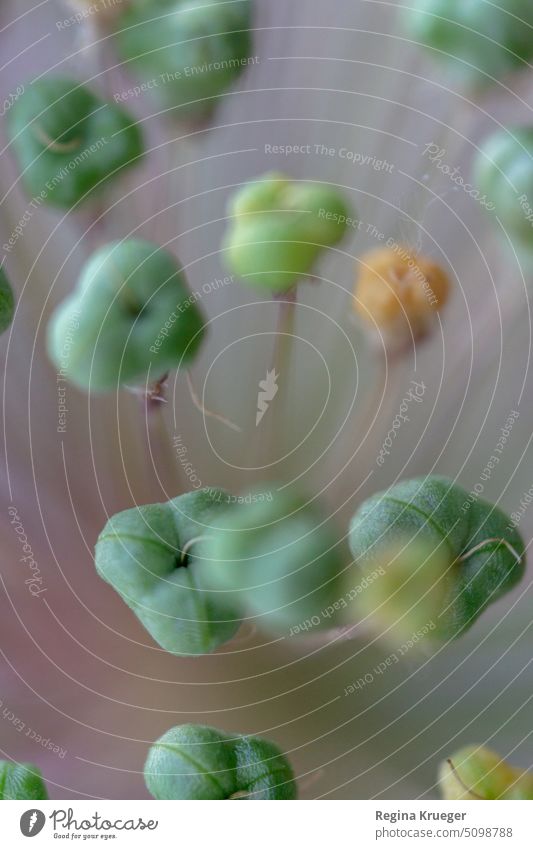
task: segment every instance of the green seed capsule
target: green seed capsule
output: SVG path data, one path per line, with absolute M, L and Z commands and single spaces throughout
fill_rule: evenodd
M 516 69 L 524 68 L 533 56 L 533 43 L 530 32 L 533 25 L 533 7 L 529 0 L 500 0 L 489 3 L 482 0 L 413 0 L 403 12 L 406 27 L 409 37 L 431 49 L 431 55 L 438 61 L 445 65 L 455 77 L 469 84 L 486 85 L 501 78 Z
M 107 244 L 93 255 L 83 269 L 76 291 L 57 308 L 48 326 L 48 352 L 55 365 L 67 379 L 84 389 L 98 392 L 116 389 L 120 385 L 136 382 L 155 381 L 171 369 L 187 363 L 195 354 L 204 336 L 204 321 L 194 299 L 188 291 L 185 277 L 174 256 L 153 243 L 135 239 Z
M 4 271 L 0 268 L 0 334 L 4 332 L 10 325 L 13 319 L 15 307 L 15 302 L 13 292 L 6 275 Z
M 180 496 L 164 504 L 149 505 L 127 510 L 112 517 L 105 526 L 96 544 L 95 563 L 99 575 L 113 587 L 130 607 L 153 638 L 163 649 L 178 655 L 208 654 L 233 637 L 241 623 L 204 591 L 198 566 L 205 555 L 206 537 L 219 512 L 227 510 L 227 494 L 220 490 L 208 489 Z
M 211 112 L 220 98 L 252 60 L 251 23 L 251 2 L 244 0 L 229 3 L 224 0 L 212 0 L 208 5 L 202 0 L 159 0 L 159 2 L 133 4 L 119 19 L 116 39 L 119 53 L 129 72 L 136 74 L 141 84 L 139 94 L 155 95 L 166 108 L 177 108 L 177 119 L 198 119 Z
M 44 800 L 49 798 L 40 770 L 32 764 L 23 763 L 17 764 L 6 761 L 0 761 L 0 800 Z
M 496 753 L 482 746 L 469 746 L 460 750 L 440 765 L 439 772 L 439 782 L 442 797 L 446 800 L 462 800 L 466 801 L 485 800 L 533 800 L 533 774 L 513 767 L 500 758 Z
M 145 766 L 145 780 L 148 790 L 158 800 L 223 800 L 227 799 L 284 800 L 296 799 L 297 791 L 293 772 L 289 763 L 278 747 L 262 738 L 227 734 L 210 727 L 195 725 L 183 725 L 169 730 L 151 747 Z
M 217 528 L 212 530 L 206 543 L 205 558 L 199 565 L 203 582 L 221 602 L 238 608 L 260 619 L 260 626 L 276 631 L 283 631 L 313 617 L 318 617 L 317 625 L 329 626 L 328 620 L 322 621 L 321 611 L 340 598 L 339 577 L 343 566 L 336 536 L 317 508 L 299 497 L 277 492 L 272 501 L 258 501 L 237 506 L 217 521 Z
M 351 213 L 342 195 L 334 188 L 318 184 L 294 181 L 282 174 L 272 172 L 247 184 L 235 194 L 231 201 L 228 212 L 231 219 L 224 241 L 225 260 L 231 272 L 250 285 L 278 292 L 290 290 L 302 278 L 310 274 L 321 252 L 341 241 L 346 232 Z
M 133 117 L 114 104 L 102 100 L 86 87 L 69 78 L 47 76 L 29 85 L 10 109 L 8 123 L 12 146 L 17 158 L 23 183 L 28 194 L 41 202 L 68 209 L 91 193 L 102 189 L 125 168 L 138 162 L 143 153 L 142 137 Z
M 350 527 L 350 547 L 354 558 L 366 568 L 387 558 L 391 549 L 401 550 L 407 542 L 424 547 L 430 556 L 426 568 L 435 569 L 435 557 L 444 559 L 442 582 L 445 592 L 438 618 L 438 637 L 445 638 L 456 637 L 469 628 L 486 608 L 513 587 L 523 576 L 525 564 L 524 544 L 518 532 L 510 527 L 508 517 L 496 507 L 480 499 L 472 502 L 467 492 L 441 476 L 405 481 L 367 500 L 355 514 Z M 423 568 L 424 559 L 417 559 L 413 569 Z M 393 571 L 395 562 L 389 559 Z
M 483 143 L 476 159 L 474 179 L 490 204 L 489 209 L 499 218 L 508 236 L 517 248 L 525 251 L 533 257 L 533 127 L 518 127 L 496 132 Z

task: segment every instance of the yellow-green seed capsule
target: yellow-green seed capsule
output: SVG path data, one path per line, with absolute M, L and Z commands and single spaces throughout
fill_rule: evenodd
M 413 560 L 413 582 L 418 588 L 414 596 L 438 611 L 435 634 L 443 639 L 455 638 L 470 628 L 485 609 L 518 583 L 523 576 L 525 565 L 525 545 L 519 533 L 511 527 L 509 518 L 495 506 L 480 499 L 470 504 L 468 493 L 452 481 L 438 476 L 403 481 L 365 501 L 353 517 L 350 530 L 350 546 L 352 554 L 361 568 L 374 568 L 376 563 L 388 564 L 387 579 L 381 587 L 377 581 L 371 592 L 387 594 L 389 584 L 395 599 L 406 571 L 406 542 L 430 553 L 420 559 L 420 553 Z M 402 552 L 400 558 L 390 559 L 390 551 Z M 439 607 L 439 596 L 442 591 L 445 596 Z
M 496 753 L 485 747 L 472 745 L 458 751 L 448 759 L 442 762 L 439 768 L 439 783 L 442 797 L 447 800 L 462 800 L 466 801 L 485 800 L 533 800 L 533 774 L 511 766 Z
M 364 617 L 381 636 L 396 647 L 407 646 L 411 649 L 425 647 L 439 635 L 441 613 L 445 607 L 446 595 L 450 588 L 449 564 L 445 552 L 423 543 L 406 538 L 403 542 L 399 538 L 395 544 L 373 557 L 361 560 L 359 582 L 363 588 L 357 597 L 357 612 L 360 617 Z
M 342 240 L 353 217 L 342 194 L 334 187 L 313 182 L 295 181 L 283 174 L 272 172 L 248 183 L 235 193 L 230 202 L 228 212 L 230 220 L 223 244 L 224 259 L 230 271 L 251 286 L 276 293 L 290 290 L 303 278 L 310 274 L 320 254 Z

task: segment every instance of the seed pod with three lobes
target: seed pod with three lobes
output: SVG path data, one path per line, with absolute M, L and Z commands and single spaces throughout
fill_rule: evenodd
M 446 478 L 435 476 L 404 481 L 368 499 L 356 512 L 351 523 L 349 542 L 354 559 L 364 568 L 387 559 L 389 566 L 387 571 L 393 591 L 397 589 L 394 573 L 395 561 L 388 556 L 391 550 L 404 551 L 406 545 L 423 547 L 426 556 L 413 558 L 413 572 L 418 583 L 422 580 L 419 570 L 430 569 L 426 589 L 434 589 L 442 597 L 437 614 L 435 635 L 442 639 L 455 638 L 470 628 L 485 609 L 517 584 L 523 576 L 525 565 L 525 546 L 520 534 L 510 526 L 510 520 L 498 507 L 480 499 L 471 504 L 467 492 Z M 440 565 L 440 581 L 434 571 Z
M 293 771 L 287 759 L 276 745 L 260 737 L 229 734 L 210 727 L 190 724 L 172 728 L 154 743 L 149 752 L 144 771 L 147 788 L 157 800 L 220 800 L 239 799 L 262 800 L 292 800 L 298 796 Z
M 251 503 L 238 504 L 218 519 L 216 528 L 212 528 L 205 542 L 205 557 L 199 565 L 202 582 L 223 605 L 239 609 L 241 613 L 255 618 L 259 627 L 276 633 L 284 632 L 310 618 L 318 617 L 325 628 L 328 624 L 320 614 L 324 609 L 338 600 L 340 595 L 339 579 L 344 569 L 343 553 L 336 533 L 328 519 L 316 505 L 300 495 L 281 491 L 274 486 L 271 501 L 264 499 L 264 492 L 251 493 Z
M 95 564 L 98 574 L 118 592 L 156 642 L 164 649 L 177 655 L 208 654 L 232 638 L 240 626 L 240 618 L 232 614 L 205 591 L 200 568 L 205 556 L 206 537 L 217 522 L 217 516 L 228 508 L 228 493 L 211 488 L 182 495 L 166 503 L 140 506 L 118 513 L 109 520 L 99 536 L 95 552 Z
M 174 256 L 154 243 L 136 239 L 106 244 L 94 253 L 83 269 L 76 290 L 56 308 L 48 327 L 48 352 L 55 365 L 68 380 L 85 390 L 97 392 L 114 390 L 125 384 L 154 382 L 170 370 L 188 364 L 195 355 L 204 337 L 204 320 L 188 288 L 185 276 Z
M 30 196 L 51 205 L 67 209 L 105 188 L 121 174 L 123 170 L 139 162 L 144 152 L 142 137 L 134 118 L 117 105 L 103 100 L 84 85 L 73 79 L 65 77 L 46 76 L 30 84 L 9 110 L 8 125 L 12 148 L 18 161 L 22 182 Z
M 271 172 L 246 184 L 232 195 L 228 209 L 229 220 L 223 243 L 224 259 L 229 270 L 252 287 L 277 293 L 287 292 L 312 272 L 315 264 L 322 253 L 340 242 L 346 233 L 349 221 L 354 220 L 343 196 L 335 187 L 315 182 L 296 181 L 281 173 Z

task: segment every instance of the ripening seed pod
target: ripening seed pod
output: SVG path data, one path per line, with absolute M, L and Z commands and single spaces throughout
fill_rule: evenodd
M 461 800 L 465 801 L 486 800 L 533 800 L 533 774 L 511 766 L 494 752 L 482 746 L 471 745 L 460 750 L 441 764 L 439 770 L 439 783 L 442 797 L 446 800 Z
M 220 602 L 258 619 L 259 627 L 279 633 L 308 619 L 317 618 L 317 626 L 328 627 L 328 620 L 321 615 L 324 609 L 340 598 L 339 577 L 343 570 L 343 562 L 337 537 L 330 523 L 317 507 L 302 497 L 283 492 L 274 486 L 272 500 L 256 500 L 256 493 L 252 493 L 251 503 L 239 504 L 217 520 L 217 528 L 212 529 L 206 541 L 205 557 L 199 565 L 202 582 Z
M 291 766 L 277 746 L 262 738 L 242 735 L 230 735 L 210 727 L 189 724 L 172 728 L 154 743 L 149 752 L 144 771 L 146 785 L 151 794 L 158 800 L 217 800 L 240 799 L 263 800 L 291 800 L 297 797 L 296 784 Z
M 317 183 L 297 181 L 277 172 L 271 172 L 244 185 L 231 198 L 228 211 L 230 219 L 223 243 L 224 259 L 231 273 L 241 278 L 247 285 L 277 293 L 289 291 L 303 278 L 311 274 L 316 261 L 323 252 L 341 241 L 353 219 L 342 194 L 336 188 Z
M 518 531 L 511 527 L 509 518 L 497 507 L 480 499 L 471 503 L 467 492 L 448 479 L 437 476 L 404 481 L 372 497 L 363 503 L 354 516 L 350 528 L 350 547 L 355 560 L 363 566 L 382 563 L 392 550 L 401 551 L 407 543 L 422 546 L 429 555 L 422 562 L 414 560 L 413 569 L 431 568 L 431 574 L 425 582 L 428 589 L 435 583 L 435 567 L 442 563 L 440 580 L 445 588 L 443 600 L 439 606 L 435 635 L 442 639 L 455 638 L 470 628 L 484 610 L 518 583 L 523 576 L 525 565 L 525 545 Z M 418 575 L 415 586 L 424 578 Z
M 85 86 L 70 78 L 46 76 L 28 85 L 9 111 L 8 126 L 12 147 L 18 161 L 22 181 L 29 195 L 43 203 L 67 209 L 105 188 L 126 168 L 138 163 L 143 154 L 142 136 L 134 118 L 114 103 L 104 101 Z
M 164 649 L 177 655 L 208 654 L 232 638 L 240 626 L 240 621 L 204 591 L 199 565 L 203 562 L 208 535 L 219 514 L 227 509 L 228 494 L 221 490 L 204 489 L 182 495 L 166 503 L 141 506 L 121 512 L 110 519 L 99 536 L 95 551 L 95 564 L 98 574 L 118 592 L 156 642 Z
M 391 246 L 374 249 L 362 255 L 358 262 L 358 273 L 353 302 L 354 310 L 377 341 L 383 340 L 388 349 L 400 348 L 414 339 L 422 337 L 430 331 L 435 321 L 437 313 L 444 307 L 448 299 L 450 288 L 449 276 L 433 259 L 412 253 L 407 247 L 395 244 Z
M 47 338 L 49 355 L 63 376 L 82 389 L 95 392 L 115 390 L 121 385 L 146 381 L 154 382 L 171 369 L 187 363 L 194 357 L 204 336 L 204 323 L 202 315 L 188 289 L 185 276 L 174 256 L 154 243 L 136 239 L 109 243 L 94 253 L 82 270 L 77 289 L 57 307 L 49 323 Z

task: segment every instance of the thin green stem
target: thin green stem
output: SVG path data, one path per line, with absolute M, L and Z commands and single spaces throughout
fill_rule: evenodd
M 272 411 L 269 445 L 270 461 L 274 462 L 282 455 L 285 435 L 284 422 L 284 416 L 290 381 L 291 358 L 293 349 L 294 335 L 297 301 L 297 286 L 289 291 L 273 298 L 279 303 L 279 308 L 271 371 L 274 380 L 278 387 L 278 397 Z

